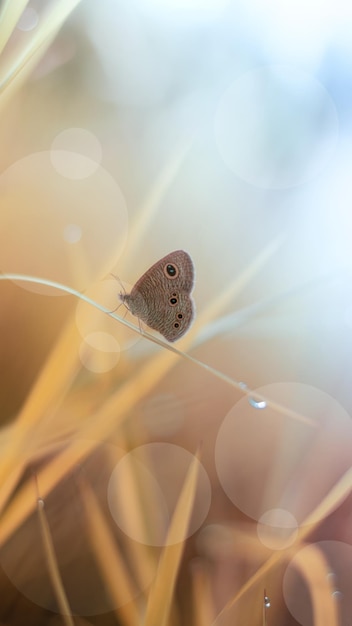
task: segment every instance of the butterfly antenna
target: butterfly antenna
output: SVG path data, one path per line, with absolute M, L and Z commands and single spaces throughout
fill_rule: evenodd
M 112 273 L 109 274 L 118 281 L 122 289 L 124 295 L 126 295 L 126 290 L 122 282 L 118 276 Z
M 117 307 L 110 311 L 107 311 L 107 314 L 111 314 L 116 312 L 120 307 L 123 303 L 124 304 L 128 310 L 128 308 L 126 304 L 121 296 L 126 296 L 127 294 L 126 290 L 122 282 L 118 276 L 112 273 L 109 274 L 118 281 L 122 289 L 122 292 L 119 293 L 121 301 L 119 305 Z

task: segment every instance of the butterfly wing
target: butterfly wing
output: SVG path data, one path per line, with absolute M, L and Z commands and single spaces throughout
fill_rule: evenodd
M 161 281 L 166 277 L 170 285 L 176 286 L 181 290 L 190 293 L 194 285 L 194 266 L 191 258 L 188 253 L 182 250 L 178 250 L 168 254 L 157 262 L 147 270 L 137 282 L 132 290 L 131 295 L 135 289 L 142 293 L 147 291 L 151 287 L 160 286 Z M 170 276 L 167 271 L 167 265 L 175 266 L 177 271 L 176 276 Z
M 128 299 L 128 305 L 132 313 L 141 319 L 150 327 L 158 331 L 169 341 L 174 341 L 179 338 L 188 330 L 194 315 L 193 303 L 190 295 L 194 282 L 194 269 L 192 260 L 186 252 L 179 250 L 167 255 L 152 266 L 135 284 Z
M 186 293 L 180 292 L 177 297 L 178 303 L 174 306 L 168 308 L 157 329 L 168 341 L 173 342 L 175 341 L 185 334 L 190 327 L 194 316 L 194 305 L 191 297 Z

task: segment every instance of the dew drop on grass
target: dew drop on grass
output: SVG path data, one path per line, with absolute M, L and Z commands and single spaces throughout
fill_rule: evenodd
M 343 595 L 341 591 L 337 590 L 336 590 L 334 591 L 333 591 L 332 595 L 335 600 L 340 601 L 343 599 Z
M 249 396 L 248 400 L 251 405 L 252 406 L 257 409 L 262 409 L 266 408 L 267 404 L 265 400 L 258 400 L 253 397 Z
M 265 595 L 264 598 L 264 602 L 265 608 L 270 608 L 271 604 L 270 602 L 270 598 L 269 597 Z

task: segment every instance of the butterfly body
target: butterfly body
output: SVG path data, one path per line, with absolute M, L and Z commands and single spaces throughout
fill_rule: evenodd
M 186 252 L 179 250 L 167 255 L 152 266 L 135 284 L 130 294 L 120 294 L 121 301 L 127 306 L 131 313 L 164 336 L 170 342 L 176 341 L 187 331 L 191 324 L 194 314 L 194 307 L 191 295 L 194 283 L 194 269 L 192 260 Z

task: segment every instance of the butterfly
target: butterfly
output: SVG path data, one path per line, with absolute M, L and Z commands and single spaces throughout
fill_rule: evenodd
M 129 294 L 125 293 L 120 293 L 119 297 L 132 314 L 144 322 L 151 328 L 156 330 L 170 342 L 174 342 L 184 335 L 189 328 L 194 316 L 194 305 L 191 295 L 194 284 L 194 267 L 190 256 L 184 250 L 177 250 L 166 255 L 146 271 L 136 283 Z

